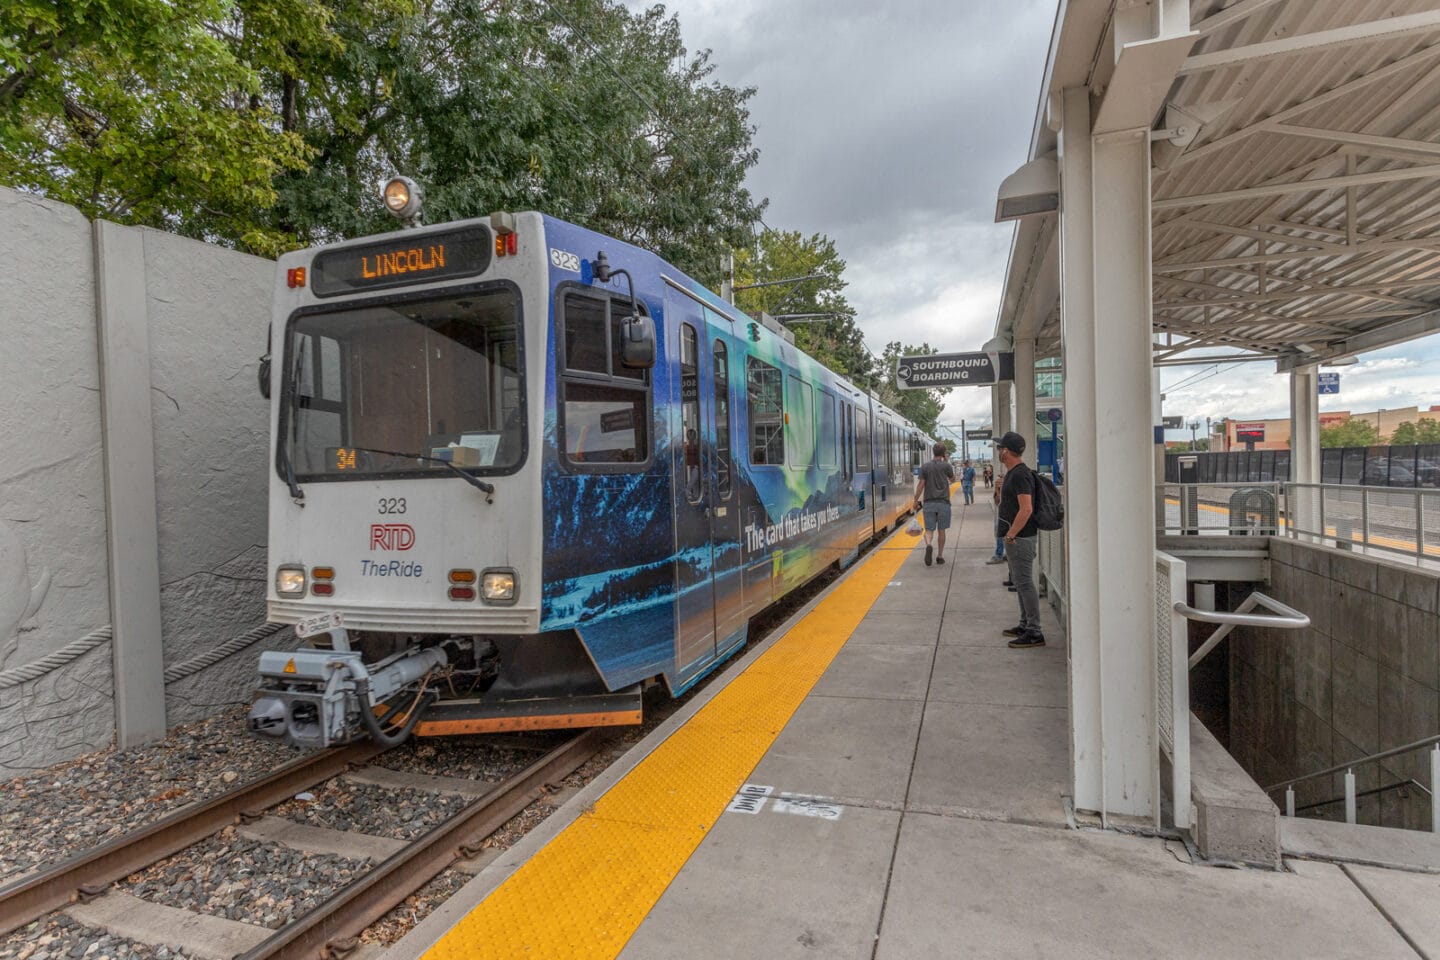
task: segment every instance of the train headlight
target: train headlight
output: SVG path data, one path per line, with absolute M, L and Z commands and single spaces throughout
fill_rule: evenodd
M 481 590 L 482 598 L 485 602 L 497 604 L 514 603 L 516 595 L 516 578 L 514 572 L 509 570 L 491 570 L 483 573 Z
M 277 568 L 275 575 L 275 588 L 278 595 L 284 597 L 298 597 L 304 595 L 307 581 L 306 573 L 303 567 L 298 565 L 284 565 Z
M 410 225 L 419 221 L 423 199 L 423 193 L 419 185 L 408 177 L 398 176 L 388 181 L 382 189 L 382 198 L 387 210 L 393 215 Z

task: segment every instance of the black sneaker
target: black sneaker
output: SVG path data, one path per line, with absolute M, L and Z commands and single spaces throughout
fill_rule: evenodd
M 1010 587 L 1014 586 L 1013 581 L 1008 579 L 1002 583 L 1003 586 Z
M 1003 630 L 1002 632 L 1004 636 L 1009 637 L 1016 638 L 1024 636 L 1027 629 L 1026 627 L 1017 625 L 1017 626 Z
M 1045 646 L 1046 641 L 1042 634 L 1036 633 L 1018 636 L 1008 642 L 1008 646 L 1012 648 L 1026 648 L 1041 647 Z
M 926 566 L 931 566 L 933 562 L 933 546 L 928 544 L 927 544 L 925 549 L 924 562 Z
M 937 565 L 943 564 L 947 561 L 942 557 L 937 557 L 935 561 Z

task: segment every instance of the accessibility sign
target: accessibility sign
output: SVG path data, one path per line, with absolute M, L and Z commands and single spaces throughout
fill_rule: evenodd
M 1322 395 L 1329 394 L 1338 394 L 1340 391 L 1340 374 L 1337 372 L 1320 372 L 1318 375 L 1318 394 Z
M 929 389 L 973 385 L 989 385 L 1014 379 L 1013 352 L 987 353 L 974 353 L 935 354 L 919 356 L 902 356 L 897 359 L 897 384 L 902 389 Z

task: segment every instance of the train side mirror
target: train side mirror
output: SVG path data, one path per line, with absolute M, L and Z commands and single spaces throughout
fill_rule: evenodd
M 649 369 L 654 367 L 656 360 L 656 340 L 654 324 L 651 317 L 640 315 L 630 315 L 621 320 L 621 362 L 626 368 L 641 369 Z
M 272 364 L 271 355 L 267 353 L 259 359 L 258 371 L 257 373 L 259 393 L 264 399 L 269 400 L 271 395 L 271 368 Z

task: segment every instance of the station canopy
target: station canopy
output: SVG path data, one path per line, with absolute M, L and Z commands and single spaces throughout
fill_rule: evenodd
M 1154 120 L 1151 176 L 1154 358 L 1161 366 L 1222 355 L 1275 359 L 1278 370 L 1348 357 L 1440 331 L 1440 8 L 1436 0 L 1191 0 L 1190 23 L 1194 36 Z M 1113 3 L 1071 0 L 1060 7 L 1031 147 L 1032 160 L 1056 149 L 1056 133 L 1046 124 L 1061 89 L 1084 85 L 1106 97 L 1115 69 Z M 1056 214 L 1022 219 L 1016 232 L 996 334 L 1037 340 L 1037 356 L 1058 354 L 1060 330 Z

